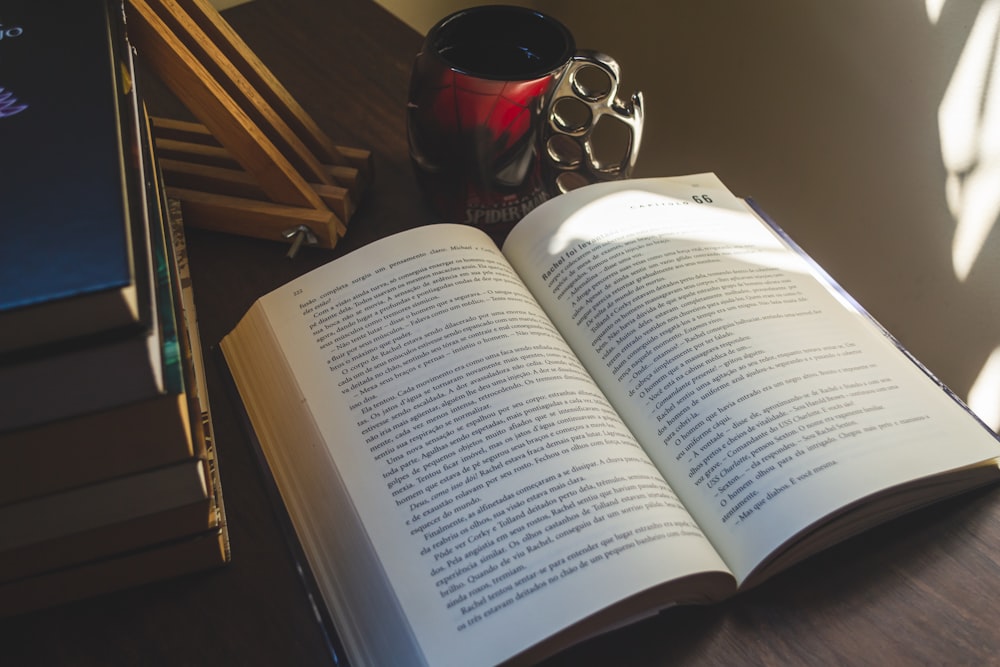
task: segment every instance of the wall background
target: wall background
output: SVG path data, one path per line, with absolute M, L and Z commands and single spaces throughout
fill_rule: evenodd
M 996 429 L 1000 424 L 1000 169 L 1000 35 L 1000 0 L 842 0 L 838 2 L 682 0 L 654 3 L 637 0 L 598 3 L 567 0 L 512 1 L 556 15 L 575 33 L 578 47 L 603 50 L 616 58 L 623 68 L 624 95 L 639 87 L 645 96 L 646 126 L 636 177 L 714 171 L 738 194 L 752 197 L 921 360 Z M 421 33 L 452 10 L 478 3 L 458 0 L 377 0 Z

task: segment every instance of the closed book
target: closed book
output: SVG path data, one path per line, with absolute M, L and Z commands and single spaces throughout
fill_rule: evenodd
M 21 613 L 225 564 L 230 559 L 229 540 L 201 350 L 179 206 L 171 201 L 169 257 L 177 311 L 177 336 L 191 418 L 189 438 L 195 455 L 187 461 L 0 507 L 0 617 Z M 166 201 L 160 200 L 166 218 Z
M 33 355 L 21 361 L 0 366 L 0 392 L 5 398 L 0 404 L 0 429 L 15 429 L 105 409 L 138 400 L 151 398 L 163 393 L 163 386 L 160 333 L 156 328 L 137 336 L 128 336 L 92 343 L 85 339 L 79 344 L 61 349 L 57 352 Z
M 3 139 L 3 177 L 0 181 L 0 199 L 3 203 L 4 242 L 0 247 L 0 353 L 140 324 L 142 317 L 142 274 L 149 270 L 143 247 L 147 244 L 133 222 L 127 195 L 126 143 L 121 130 L 125 88 L 112 21 L 120 19 L 106 0 L 78 0 L 48 3 L 31 0 L 5 0 L 1 8 L 4 36 L 0 48 L 0 135 Z
M 4 553 L 82 533 L 208 500 L 210 496 L 203 460 L 192 459 L 185 462 L 44 497 L 31 499 L 0 507 L 0 564 Z M 0 580 L 6 579 L 4 571 L 0 570 Z
M 159 397 L 165 392 L 163 369 L 176 349 L 173 328 L 172 288 L 166 277 L 165 235 L 155 179 L 155 161 L 135 77 L 131 49 L 124 32 L 122 11 L 105 14 L 106 30 L 110 30 L 117 75 L 116 132 L 127 156 L 120 164 L 123 176 L 115 186 L 124 202 L 133 245 L 135 268 L 145 267 L 133 275 L 138 307 L 137 326 L 118 328 L 0 354 L 0 391 L 14 398 L 0 407 L 0 429 L 18 429 Z M 77 323 L 64 312 L 59 324 L 68 329 Z
M 0 433 L 0 499 L 1 505 L 179 461 L 195 455 L 189 429 L 189 402 L 185 391 L 172 390 L 153 398 L 110 409 L 43 424 L 33 427 Z M 180 375 L 180 368 L 174 368 L 168 373 Z
M 158 512 L 29 544 L 0 553 L 0 584 L 105 558 L 112 558 L 123 553 L 203 532 L 218 527 L 218 518 L 212 507 L 210 497 L 200 501 L 162 510 Z
M 194 535 L 101 559 L 20 579 L 0 585 L 0 618 L 28 612 L 177 576 L 224 565 L 228 560 L 228 538 L 224 528 L 220 527 Z
M 0 497 L 0 506 L 23 499 L 40 496 L 180 461 L 196 454 L 192 433 L 191 414 L 197 419 L 200 408 L 191 392 L 194 375 L 192 346 L 183 327 L 179 327 L 181 281 L 173 251 L 164 234 L 155 235 L 160 241 L 156 253 L 158 301 L 162 334 L 160 338 L 164 391 L 151 397 L 96 411 L 0 432 Z M 151 211 L 163 207 L 153 187 L 152 191 L 156 202 Z M 157 224 L 162 227 L 164 214 L 156 214 Z

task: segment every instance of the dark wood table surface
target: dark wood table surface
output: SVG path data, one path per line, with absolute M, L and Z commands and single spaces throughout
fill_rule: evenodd
M 287 665 L 334 665 L 321 630 L 314 618 L 234 401 L 222 383 L 216 345 L 257 297 L 305 271 L 383 235 L 432 220 L 419 198 L 408 160 L 403 111 L 412 59 L 421 37 L 370 0 L 255 0 L 223 14 L 337 143 L 372 149 L 375 161 L 375 182 L 336 251 L 305 248 L 295 260 L 286 260 L 281 244 L 190 229 L 190 255 L 203 344 L 208 351 L 210 390 L 232 546 L 233 562 L 224 568 L 0 621 L 0 665 Z M 919 511 L 834 548 L 725 603 L 703 608 L 677 608 L 589 641 L 552 658 L 546 665 L 1000 664 L 1000 491 L 992 488 Z M 171 96 L 147 81 L 154 113 L 185 113 Z

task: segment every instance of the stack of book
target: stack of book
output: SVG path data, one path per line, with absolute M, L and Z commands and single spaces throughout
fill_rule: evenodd
M 3 0 L 3 61 L 17 65 L 0 73 L 0 116 L 6 169 L 0 187 L 5 236 L 0 252 L 0 525 L 0 617 L 226 563 L 230 554 L 195 314 L 178 207 L 163 196 L 147 115 L 138 92 L 121 0 L 72 0 L 53 6 L 29 0 Z

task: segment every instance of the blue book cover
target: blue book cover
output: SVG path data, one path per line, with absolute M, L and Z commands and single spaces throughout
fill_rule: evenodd
M 143 261 L 144 230 L 130 220 L 126 178 L 126 151 L 120 119 L 128 81 L 121 75 L 113 21 L 120 20 L 110 0 L 0 0 L 0 220 L 4 234 L 0 249 L 0 353 L 137 324 L 143 319 L 141 287 L 135 283 Z

